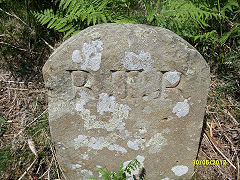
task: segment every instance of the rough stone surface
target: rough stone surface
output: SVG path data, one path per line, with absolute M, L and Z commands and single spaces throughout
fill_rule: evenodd
M 72 180 L 90 177 L 98 178 L 99 174 L 95 167 L 101 167 L 116 172 L 122 162 L 126 166 L 132 159 L 137 159 L 146 170 L 146 179 L 150 180 L 163 179 L 189 179 L 193 172 L 192 160 L 196 158 L 209 85 L 209 67 L 201 55 L 190 45 L 180 37 L 168 30 L 158 27 L 153 27 L 145 25 L 117 24 L 103 24 L 88 28 L 64 42 L 51 56 L 44 66 L 43 70 L 46 86 L 49 90 L 49 119 L 52 138 L 56 146 L 58 160 L 67 178 Z M 134 173 L 140 173 L 137 169 Z

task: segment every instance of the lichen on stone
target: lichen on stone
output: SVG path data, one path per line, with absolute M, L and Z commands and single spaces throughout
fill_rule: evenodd
M 85 135 L 80 135 L 76 138 L 74 140 L 74 144 L 75 150 L 76 150 L 82 147 L 86 147 L 90 150 L 103 150 L 103 148 L 106 148 L 110 150 L 111 151 L 115 151 L 123 153 L 127 153 L 127 150 L 123 147 L 117 144 L 115 144 L 116 138 L 114 134 L 112 134 L 107 137 L 99 136 L 101 137 L 89 137 Z M 83 154 L 81 158 L 87 160 L 88 158 L 88 154 Z
M 108 149 L 112 151 L 117 151 L 123 153 L 127 153 L 127 150 L 123 147 L 121 147 L 121 146 L 117 144 L 112 144 L 114 145 L 110 145 L 109 144 Z
M 146 147 L 149 147 L 149 153 L 156 153 L 161 151 L 162 150 L 162 146 L 168 145 L 167 144 L 167 140 L 163 137 L 162 133 L 157 133 L 147 142 L 146 143 Z
M 178 165 L 171 168 L 171 169 L 174 173 L 176 176 L 181 176 L 187 173 L 188 171 L 188 167 L 183 165 Z
M 72 61 L 77 63 L 81 63 L 81 67 L 83 70 L 87 70 L 89 69 L 95 71 L 97 71 L 100 67 L 101 59 L 102 55 L 101 51 L 102 53 L 103 47 L 102 49 L 103 42 L 100 40 L 95 40 L 88 44 L 86 43 L 84 43 L 82 49 L 82 53 L 84 57 L 83 59 L 82 55 L 81 57 L 80 50 L 74 50 L 72 54 Z
M 71 170 L 75 170 L 82 167 L 82 165 L 78 164 L 72 164 L 71 168 L 73 169 Z
M 188 100 L 186 99 L 182 102 L 178 102 L 175 106 L 172 111 L 174 113 L 180 118 L 186 116 L 189 112 L 190 107 L 188 103 Z
M 115 97 L 113 96 L 109 96 L 105 93 L 101 93 L 99 96 L 100 101 L 98 102 L 97 107 L 97 112 L 99 112 L 102 116 L 104 112 L 114 112 L 112 111 L 116 108 L 117 104 L 115 101 Z
M 133 52 L 125 52 L 125 59 L 122 63 L 124 67 L 128 70 L 139 70 L 143 69 L 145 71 L 151 71 L 153 68 L 153 60 L 150 54 L 150 53 L 142 51 L 141 51 L 139 55 L 138 55 Z
M 112 113 L 112 117 L 110 118 L 108 122 L 104 122 L 96 119 L 98 118 L 94 115 L 91 115 L 91 111 L 89 109 L 85 109 L 84 106 L 88 102 L 88 98 L 86 93 L 83 91 L 84 92 L 80 92 L 81 98 L 76 103 L 76 107 L 75 109 L 79 112 L 81 116 L 84 121 L 84 126 L 87 130 L 92 129 L 96 129 L 100 128 L 105 129 L 108 131 L 114 131 L 124 119 L 127 119 L 129 114 L 130 108 L 128 105 L 123 104 L 119 104 L 115 102 L 115 98 L 114 96 L 110 96 L 105 93 L 100 94 L 99 97 L 99 101 L 97 104 L 97 110 L 102 116 L 104 112 L 110 112 Z
M 179 83 L 181 77 L 181 73 L 176 71 L 169 71 L 171 72 L 167 72 L 165 76 L 165 79 L 171 84 L 169 85 L 174 85 Z

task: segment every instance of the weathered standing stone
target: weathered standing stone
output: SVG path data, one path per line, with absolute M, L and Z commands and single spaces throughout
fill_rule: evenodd
M 99 176 L 96 165 L 112 171 L 117 171 L 122 162 L 126 166 L 129 161 L 136 158 L 146 170 L 146 180 L 188 178 L 193 174 L 192 160 L 196 158 L 209 85 L 209 67 L 200 54 L 190 45 L 180 37 L 168 30 L 158 27 L 153 27 L 145 25 L 118 24 L 103 24 L 88 28 L 64 42 L 51 56 L 43 68 L 44 78 L 49 91 L 49 119 L 52 138 L 56 145 L 58 160 L 67 177 L 73 180 Z

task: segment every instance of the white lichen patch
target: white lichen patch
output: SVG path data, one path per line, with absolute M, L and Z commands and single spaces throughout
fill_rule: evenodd
M 186 73 L 187 78 L 189 76 L 191 76 L 195 74 L 195 70 L 193 68 L 189 68 Z
M 131 131 L 130 133 L 129 131 L 125 129 L 125 124 L 127 123 L 123 122 L 119 122 L 119 123 L 116 129 L 120 131 L 118 132 L 120 132 L 122 137 L 128 137 L 131 135 Z
M 74 139 L 75 145 L 75 149 L 77 149 L 81 147 L 87 147 L 91 149 L 98 150 L 102 150 L 103 148 L 108 146 L 109 144 L 109 143 L 105 141 L 104 137 L 90 137 L 83 135 L 79 135 L 78 137 Z
M 131 149 L 135 150 L 139 150 L 141 148 L 143 151 L 145 149 L 145 145 L 143 144 L 147 141 L 139 136 L 135 135 L 133 136 L 137 139 L 132 140 L 134 141 L 129 140 L 127 143 L 127 146 Z
M 77 101 L 75 109 L 78 111 L 83 112 L 85 111 L 84 104 L 85 106 L 88 101 L 87 93 L 84 91 L 82 91 L 79 93 L 81 98 L 79 99 L 81 100 Z
M 95 40 L 88 44 L 86 43 L 83 44 L 82 51 L 82 55 L 83 53 L 84 59 L 81 55 L 81 54 L 80 50 L 74 50 L 72 54 L 72 61 L 78 63 L 82 63 L 81 66 L 81 67 L 83 70 L 87 70 L 89 69 L 95 71 L 97 71 L 100 67 L 101 59 L 102 55 L 101 51 L 102 53 L 103 47 L 102 49 L 103 42 L 100 40 Z
M 62 143 L 60 142 L 55 143 L 58 145 L 62 145 Z
M 112 144 L 114 145 L 110 145 L 109 144 L 108 149 L 112 151 L 117 151 L 123 153 L 127 153 L 127 150 L 123 147 L 120 146 L 116 144 Z
M 144 163 L 145 157 L 140 155 L 139 154 L 136 158 L 136 160 L 140 163 L 139 168 L 138 166 L 135 170 L 131 171 L 131 173 L 130 175 L 127 171 L 126 173 L 126 176 L 129 177 L 133 177 L 131 176 L 139 174 L 140 170 L 144 167 Z M 130 160 L 123 163 L 123 168 L 124 170 L 127 166 L 127 165 L 132 161 Z
M 53 121 L 58 119 L 65 115 L 66 114 L 71 114 L 73 113 L 72 110 L 73 109 L 75 104 L 74 103 L 73 101 L 63 100 L 59 100 L 57 101 L 51 101 L 53 102 L 49 103 L 48 107 L 49 113 L 49 121 Z
M 170 180 L 170 178 L 162 178 L 164 179 L 160 179 L 163 180 Z
M 85 154 L 81 154 L 81 158 L 84 160 L 88 160 L 89 159 L 88 154 L 84 153 Z
M 136 54 L 132 52 L 125 52 L 125 59 L 122 63 L 124 67 L 128 70 L 139 70 L 143 69 L 145 71 L 151 71 L 153 68 L 153 60 L 151 56 L 148 52 L 141 51 L 139 55 Z
M 188 171 L 188 167 L 183 165 L 178 165 L 171 168 L 171 169 L 174 173 L 176 176 L 181 176 L 187 173 Z
M 180 118 L 186 116 L 189 112 L 190 107 L 188 103 L 188 100 L 186 99 L 182 102 L 178 102 L 175 106 L 172 111 L 174 114 L 175 112 L 179 119 Z
M 144 127 L 140 129 L 139 130 L 140 135 L 141 134 L 145 134 L 147 131 L 148 130 Z
M 90 140 L 89 144 L 88 142 L 88 147 L 89 147 L 96 150 L 102 150 L 103 148 L 106 144 L 105 139 L 104 141 L 104 137 L 100 137 L 94 138 L 96 137 L 91 137 Z
M 149 153 L 156 153 L 160 152 L 163 146 L 167 145 L 167 140 L 163 137 L 162 133 L 159 133 L 155 134 L 147 143 L 146 141 L 146 145 L 144 146 L 149 147 Z
M 165 76 L 164 76 L 167 81 L 172 85 L 179 83 L 181 77 L 181 73 L 176 71 L 169 71 L 171 72 L 167 72 Z
M 72 164 L 71 167 L 72 170 L 75 170 L 82 167 L 82 165 L 78 164 Z
M 84 122 L 84 127 L 87 129 L 95 129 L 99 128 L 106 129 L 108 131 L 113 131 L 117 128 L 119 123 L 123 121 L 125 119 L 127 119 L 129 112 L 130 108 L 126 105 L 121 104 L 117 104 L 117 108 L 113 110 L 112 114 L 112 118 L 107 122 L 100 121 L 96 120 L 96 116 L 90 116 L 90 114 L 89 113 L 87 118 L 85 118 L 82 116 L 85 121 Z
M 150 106 L 146 106 L 146 108 L 145 106 L 143 110 L 142 110 L 144 114 L 150 114 L 154 111 L 153 110 Z
M 115 97 L 113 96 L 108 96 L 108 94 L 104 93 L 103 93 L 99 95 L 99 98 L 100 100 L 97 105 L 97 112 L 99 112 L 102 116 L 104 113 L 105 112 L 114 112 L 112 111 L 116 108 L 117 104 L 115 101 Z
M 79 147 L 88 146 L 88 141 L 89 143 L 88 137 L 84 135 L 79 135 L 78 137 L 74 139 L 75 145 L 75 149 L 78 149 Z
M 93 172 L 89 170 L 85 169 L 84 169 L 80 171 L 81 175 L 85 177 L 89 177 L 93 176 Z
M 89 137 L 85 135 L 80 135 L 76 138 L 74 140 L 74 146 L 75 150 L 79 149 L 81 147 L 88 147 L 89 151 L 92 150 L 103 150 L 103 148 L 106 148 L 112 151 L 116 151 L 122 153 L 127 153 L 127 150 L 119 145 L 114 143 L 116 140 L 116 136 L 113 134 L 107 137 Z M 88 160 L 88 155 L 86 154 L 82 154 L 81 156 L 83 160 Z
M 72 54 L 72 61 L 78 63 L 82 62 L 83 61 L 79 50 L 74 50 Z
M 129 140 L 127 143 L 127 146 L 131 149 L 135 150 L 139 150 L 139 148 L 138 144 L 136 140 L 132 141 Z
M 90 111 L 89 109 L 85 109 L 84 106 L 88 101 L 88 99 L 86 93 L 82 92 L 80 93 L 81 97 L 80 99 L 76 104 L 76 110 L 79 111 L 81 116 L 84 121 L 84 125 L 85 129 L 89 130 L 90 129 L 95 129 L 100 128 L 108 130 L 106 131 L 111 131 L 115 130 L 124 119 L 127 119 L 129 114 L 130 108 L 128 105 L 120 104 L 117 103 L 114 96 L 109 96 L 105 93 L 100 94 L 99 97 L 99 101 L 97 104 L 97 110 L 102 116 L 104 112 L 109 112 L 113 113 L 111 118 L 108 122 L 98 121 L 95 115 L 91 115 Z
M 67 149 L 65 148 L 63 143 L 61 142 L 57 142 L 56 145 L 63 150 Z

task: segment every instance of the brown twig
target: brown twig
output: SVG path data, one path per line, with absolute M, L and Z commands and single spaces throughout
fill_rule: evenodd
M 0 8 L 0 12 L 1 11 L 8 15 L 17 19 L 30 29 L 32 31 L 34 31 L 29 25 L 16 15 L 14 14 L 10 14 L 12 13 L 7 12 Z M 54 50 L 56 49 L 52 47 L 47 41 L 42 38 L 41 39 L 47 46 L 53 50 Z
M 238 155 L 237 157 L 237 180 L 240 180 L 240 169 L 239 164 L 240 164 Z
M 47 171 L 42 174 L 38 179 L 42 179 L 45 175 L 45 174 L 49 172 L 52 166 L 53 160 L 54 158 L 52 156 L 52 159 L 48 168 Z
M 32 167 L 38 158 L 35 158 L 33 162 L 31 164 L 22 175 L 18 180 L 21 180 L 27 173 Z
M 239 123 L 238 122 L 229 111 L 225 109 L 224 112 L 231 118 L 234 123 L 234 124 L 238 125 Z
M 7 36 L 7 34 L 0 34 L 0 38 L 1 37 Z
M 0 8 L 0 12 L 1 11 L 10 16 L 14 17 L 20 21 L 25 25 L 28 26 L 25 22 L 20 19 L 17 15 L 9 13 L 10 12 L 7 12 Z
M 0 44 L 2 44 L 7 45 L 19 50 L 27 52 L 28 50 L 20 48 L 8 43 L 4 42 L 0 42 Z
M 218 147 L 217 143 L 209 134 L 205 129 L 204 131 L 208 138 L 211 143 L 214 147 L 223 157 L 226 161 L 228 161 L 229 164 L 235 169 L 236 169 L 236 165 L 235 167 L 232 162 L 224 155 Z
M 15 138 L 21 134 L 24 130 L 25 129 L 35 122 L 36 120 L 37 122 L 38 118 L 40 118 L 43 114 L 47 112 L 47 108 L 46 110 L 44 110 L 41 114 L 28 124 L 22 129 L 19 131 Z
M 60 168 L 58 169 L 60 169 L 65 180 L 67 180 L 66 176 L 65 175 L 63 172 L 63 171 L 60 166 L 58 166 L 56 157 L 55 152 L 55 151 L 52 145 L 50 143 L 51 152 L 52 150 L 53 157 L 55 161 L 55 166 L 58 167 Z M 60 175 L 57 169 L 58 178 L 60 179 Z

